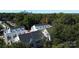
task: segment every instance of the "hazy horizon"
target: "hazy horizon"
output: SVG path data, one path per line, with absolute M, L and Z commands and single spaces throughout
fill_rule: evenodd
M 0 10 L 0 13 L 18 13 L 23 12 L 36 13 L 79 13 L 79 10 Z

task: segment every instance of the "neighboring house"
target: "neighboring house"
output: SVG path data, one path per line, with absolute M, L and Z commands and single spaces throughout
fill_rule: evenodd
M 27 43 L 34 43 L 39 40 L 46 39 L 51 40 L 50 35 L 46 29 L 46 28 L 50 28 L 52 26 L 48 25 L 44 25 L 46 24 L 42 25 L 44 24 L 40 25 L 34 25 L 32 26 L 30 31 L 26 30 L 25 29 L 24 27 L 14 28 L 9 28 L 5 30 L 4 31 L 4 35 L 5 41 L 6 43 L 15 42 L 21 41 Z
M 18 28 L 8 28 L 4 30 L 4 38 L 6 43 L 11 42 L 15 42 L 19 41 L 19 37 L 18 36 L 23 34 L 26 33 L 26 29 L 25 31 L 24 27 L 20 27 Z

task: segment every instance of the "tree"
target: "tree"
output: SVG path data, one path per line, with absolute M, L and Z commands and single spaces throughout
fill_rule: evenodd
M 5 48 L 6 47 L 6 43 L 5 45 L 4 39 L 0 39 L 0 48 Z
M 26 44 L 22 42 L 17 42 L 13 43 L 10 45 L 5 46 L 8 48 L 29 48 L 30 46 L 30 44 L 26 43 L 28 44 Z

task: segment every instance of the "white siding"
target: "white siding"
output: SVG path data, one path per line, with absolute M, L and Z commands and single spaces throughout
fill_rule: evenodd
M 29 32 L 37 31 L 38 30 L 35 26 L 34 24 L 31 28 L 31 31 Z
M 50 41 L 51 40 L 50 35 L 46 29 L 45 28 L 42 32 L 46 38 L 47 37 Z

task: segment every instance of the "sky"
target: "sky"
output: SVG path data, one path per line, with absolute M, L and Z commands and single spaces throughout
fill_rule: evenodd
M 68 13 L 79 13 L 79 7 L 78 9 L 79 5 L 79 1 L 77 0 L 0 0 L 0 12 L 6 12 L 10 13 L 11 12 L 21 12 L 22 10 L 26 10 L 27 12 L 38 13 L 61 13 L 59 12 Z
M 20 12 L 24 10 L 26 10 L 26 12 L 39 13 L 61 13 L 59 12 L 66 13 L 79 13 L 79 7 L 78 9 L 79 5 L 79 0 L 0 0 L 0 12 L 3 13 L 4 12 L 9 13 L 16 12 L 16 13 Z
M 5 13 L 3 12 L 8 13 L 13 13 L 11 12 L 16 13 L 24 11 L 32 13 L 79 13 L 79 10 L 0 10 L 1 13 Z

